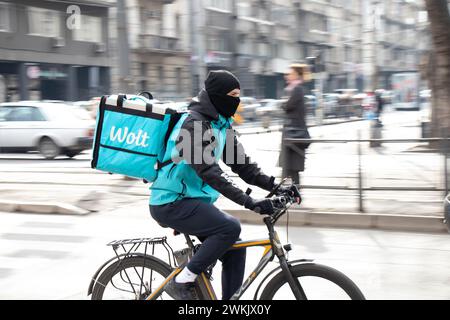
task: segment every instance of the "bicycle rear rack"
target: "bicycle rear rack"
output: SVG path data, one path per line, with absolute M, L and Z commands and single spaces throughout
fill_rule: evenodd
M 107 244 L 107 246 L 111 246 L 115 253 L 118 260 L 120 260 L 134 255 L 138 252 L 139 248 L 143 247 L 143 251 L 144 256 L 150 254 L 149 249 L 151 249 L 151 255 L 155 255 L 155 246 L 160 245 L 164 248 L 167 253 L 168 259 L 168 264 L 172 267 L 177 266 L 177 262 L 174 256 L 174 252 L 172 248 L 167 241 L 167 237 L 155 237 L 153 238 L 140 238 L 130 239 L 114 240 Z M 123 253 L 119 252 L 123 249 Z

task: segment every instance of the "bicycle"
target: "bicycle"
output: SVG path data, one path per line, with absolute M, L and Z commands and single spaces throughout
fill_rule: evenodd
M 89 286 L 88 293 L 93 300 L 102 299 L 111 299 L 109 293 L 105 294 L 107 289 L 112 289 L 112 293 L 123 293 L 130 294 L 132 299 L 145 300 L 167 299 L 171 298 L 164 290 L 166 284 L 179 273 L 198 248 L 189 235 L 184 234 L 186 241 L 187 247 L 175 252 L 167 242 L 167 237 L 116 240 L 107 244 L 113 247 L 116 256 L 103 264 L 94 275 Z M 333 289 L 338 289 L 339 296 L 331 296 L 332 300 L 342 296 L 355 300 L 365 300 L 364 295 L 355 283 L 340 271 L 327 266 L 314 263 L 312 259 L 304 259 L 289 261 L 285 254 L 293 248 L 288 244 L 283 246 L 274 227 L 279 218 L 284 215 L 295 200 L 288 195 L 274 196 L 281 183 L 266 197 L 272 198 L 276 211 L 273 215 L 264 217 L 263 220 L 269 231 L 269 239 L 242 241 L 236 242 L 229 250 L 254 247 L 264 247 L 264 253 L 255 269 L 248 277 L 230 300 L 239 300 L 272 259 L 278 258 L 280 266 L 270 271 L 260 283 L 254 295 L 254 299 L 269 300 L 280 298 L 285 300 L 287 294 L 292 293 L 296 300 L 305 300 L 311 297 L 314 292 L 320 290 L 320 285 L 326 284 L 321 280 L 326 280 L 333 284 Z M 196 284 L 197 293 L 200 300 L 218 300 L 210 280 L 214 264 L 197 277 Z M 167 252 L 168 256 L 168 263 L 154 256 L 156 246 Z M 144 253 L 137 251 L 142 245 L 145 249 Z M 147 254 L 150 245 L 152 249 L 152 254 Z M 118 248 L 123 249 L 124 253 L 119 254 Z M 125 248 L 131 244 L 131 248 Z M 264 288 L 261 287 L 267 282 Z M 323 299 L 323 295 L 318 298 Z

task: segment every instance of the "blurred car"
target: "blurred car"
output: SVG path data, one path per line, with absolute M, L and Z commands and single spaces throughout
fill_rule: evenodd
M 364 97 L 361 102 L 361 106 L 362 108 L 366 118 L 371 119 L 375 117 L 376 110 L 376 108 L 377 110 L 375 93 L 371 91 L 367 91 L 369 92 L 364 93 Z
M 364 109 L 365 111 L 363 104 L 364 104 L 366 99 L 367 99 L 367 94 L 365 93 L 358 93 L 352 96 L 352 97 L 354 109 L 354 115 L 359 117 L 363 117 L 364 113 Z
M 385 104 L 392 104 L 393 94 L 393 92 L 389 90 L 383 90 L 381 94 L 382 99 Z
M 253 121 L 257 119 L 257 115 L 256 111 L 261 105 L 255 98 L 251 97 L 240 97 L 241 105 L 242 111 L 241 109 L 240 115 L 243 119 L 244 122 L 248 120 L 249 120 Z
M 278 120 L 283 118 L 284 112 L 282 106 L 288 99 L 266 99 L 260 101 L 261 105 L 256 111 L 258 119 L 260 119 L 264 128 L 268 128 L 273 120 Z
M 95 119 L 97 115 L 99 102 L 100 104 L 101 97 L 93 97 L 91 100 L 83 101 L 67 102 L 70 104 L 74 106 L 82 108 L 89 112 L 93 119 Z
M 243 123 L 243 119 L 241 115 L 242 109 L 242 103 L 240 103 L 233 117 L 233 124 L 235 125 L 239 125 Z
M 304 95 L 304 101 L 307 115 L 315 115 L 316 105 L 317 107 L 317 101 L 316 96 L 312 95 Z
M 340 107 L 338 116 L 344 116 L 348 117 L 353 116 L 362 116 L 363 110 L 359 99 L 358 98 L 358 89 L 336 89 L 335 93 L 339 94 L 339 103 Z
M 95 122 L 89 113 L 85 109 L 68 104 L 59 102 L 51 102 L 24 101 L 18 102 L 0 103 L 0 150 L 3 152 L 22 153 L 30 151 L 38 151 L 47 159 L 52 159 L 61 154 L 71 157 L 76 156 L 84 150 L 90 149 L 92 145 L 95 127 Z
M 337 117 L 337 116 L 339 112 L 339 94 L 333 93 L 326 93 L 328 94 L 323 94 L 323 114 L 325 118 L 332 116 L 333 117 Z

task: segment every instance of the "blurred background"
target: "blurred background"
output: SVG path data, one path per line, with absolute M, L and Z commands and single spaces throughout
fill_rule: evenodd
M 223 68 L 236 74 L 241 84 L 241 104 L 235 118 L 236 128 L 248 154 L 268 173 L 280 178 L 281 172 L 278 161 L 284 112 L 281 107 L 287 100 L 285 75 L 291 63 L 302 63 L 310 68 L 310 81 L 304 83 L 306 120 L 313 142 L 307 151 L 305 170 L 301 175 L 304 203 L 296 212 L 299 224 L 445 232 L 450 210 L 449 188 L 450 80 L 450 32 L 449 1 L 445 0 L 146 0 L 0 0 L 0 209 L 2 213 L 0 227 L 0 284 L 16 283 L 20 274 L 17 259 L 27 259 L 46 269 L 49 262 L 60 261 L 68 266 L 75 256 L 84 257 L 81 248 L 73 254 L 63 244 L 92 248 L 94 241 L 104 243 L 116 234 L 133 235 L 120 228 L 130 211 L 139 208 L 141 218 L 148 223 L 148 186 L 139 180 L 92 170 L 90 164 L 97 109 L 100 97 L 106 94 L 151 92 L 157 102 L 183 111 L 200 90 L 209 71 Z M 82 227 L 89 216 L 101 228 L 108 223 L 103 212 L 118 220 L 113 234 L 89 233 Z M 219 208 L 240 216 L 240 209 L 224 197 L 218 201 Z M 91 251 L 84 271 L 91 272 L 100 259 Z M 19 286 L 13 291 L 0 293 L 3 298 L 20 297 L 24 289 Z M 53 250 L 39 246 L 35 242 L 57 244 Z M 59 297 L 79 297 L 78 293 L 64 292 Z M 443 289 L 436 296 L 450 298 L 450 292 Z M 42 291 L 42 297 L 55 298 L 47 291 Z M 35 213 L 26 218 L 16 212 Z M 437 239 L 433 246 L 440 246 L 445 242 Z M 413 279 L 421 270 L 410 271 Z M 450 249 L 444 246 L 446 260 Z M 255 194 L 263 196 L 261 190 L 254 190 Z M 448 278 L 448 268 L 441 273 Z M 232 177 L 237 175 L 224 168 Z

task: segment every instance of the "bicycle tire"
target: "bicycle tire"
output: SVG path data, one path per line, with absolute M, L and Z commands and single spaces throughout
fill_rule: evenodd
M 325 279 L 333 283 L 339 287 L 348 295 L 351 300 L 366 300 L 363 294 L 356 284 L 349 278 L 341 272 L 337 270 L 327 266 L 311 263 L 306 263 L 297 265 L 291 267 L 292 274 L 297 279 L 305 276 Z M 260 297 L 260 300 L 273 300 L 273 298 L 279 289 L 284 285 L 288 283 L 282 271 L 281 271 L 271 279 L 264 289 Z
M 145 256 L 145 258 L 141 256 L 135 256 L 131 257 L 128 257 L 115 262 L 105 269 L 99 276 L 96 281 L 92 291 L 91 300 L 103 300 L 104 291 L 113 278 L 120 272 L 130 268 L 146 268 L 155 272 L 162 276 L 162 278 L 167 278 L 170 274 L 172 272 L 172 268 L 168 264 L 161 260 L 155 257 L 151 256 Z

